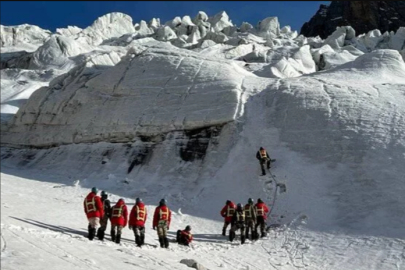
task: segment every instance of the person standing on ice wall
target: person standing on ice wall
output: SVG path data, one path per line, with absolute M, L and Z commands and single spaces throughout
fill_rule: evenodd
M 226 230 L 229 224 L 231 223 L 233 214 L 234 214 L 236 207 L 236 206 L 232 201 L 228 200 L 227 200 L 225 206 L 222 208 L 220 213 L 223 218 L 224 216 L 224 223 L 223 227 L 222 234 L 224 237 L 226 234 Z
M 108 194 L 104 191 L 102 191 L 101 194 L 101 200 L 103 204 L 104 214 L 101 218 L 100 223 L 100 227 L 97 231 L 97 237 L 100 239 L 98 240 L 102 240 L 104 239 L 106 228 L 107 230 L 108 221 L 111 216 L 111 204 L 109 199 L 108 201 Z
M 169 242 L 167 236 L 167 231 L 168 231 L 170 227 L 171 217 L 171 213 L 170 209 L 166 206 L 166 202 L 165 198 L 160 200 L 158 208 L 157 206 L 154 213 L 153 224 L 153 230 L 157 230 L 158 237 L 159 239 L 160 247 L 164 248 L 162 247 L 168 248 L 169 244 Z
M 256 154 L 256 158 L 259 160 L 262 172 L 262 175 L 266 175 L 266 172 L 264 167 L 267 162 L 267 169 L 269 169 L 271 168 L 270 163 L 271 163 L 271 159 L 267 151 L 262 147 L 261 146 L 259 150 Z
M 239 203 L 238 202 L 236 210 L 232 217 L 230 234 L 229 235 L 229 239 L 232 243 L 236 235 L 236 231 L 240 229 L 241 237 L 241 244 L 244 244 L 245 240 L 245 214 L 243 208 L 243 204 Z
M 117 243 L 119 245 L 120 241 L 122 233 L 122 229 L 127 225 L 128 217 L 128 212 L 127 207 L 123 198 L 120 198 L 116 204 L 112 207 L 111 216 L 111 237 L 112 241 Z
M 257 233 L 257 229 L 260 225 L 261 237 L 265 237 L 266 235 L 265 229 L 266 223 L 267 214 L 269 211 L 269 209 L 265 203 L 264 203 L 259 197 L 255 206 L 257 217 L 257 221 L 255 226 L 255 230 Z M 258 237 L 258 232 L 256 235 L 257 239 Z
M 144 244 L 145 234 L 145 224 L 147 217 L 147 209 L 141 198 L 136 198 L 136 203 L 133 207 L 130 214 L 129 225 L 129 229 L 133 230 L 135 237 L 135 241 L 138 247 L 140 247 Z
M 96 187 L 93 187 L 90 192 L 83 201 L 84 211 L 88 219 L 89 224 L 88 225 L 88 238 L 89 240 L 93 240 L 95 236 L 97 228 L 100 227 L 100 218 L 104 216 L 103 204 L 102 203 L 101 199 L 98 195 L 97 197 L 98 190 Z

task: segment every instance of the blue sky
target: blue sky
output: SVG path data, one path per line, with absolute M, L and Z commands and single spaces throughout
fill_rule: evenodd
M 226 11 L 233 23 L 239 26 L 243 21 L 248 22 L 254 25 L 259 21 L 265 18 L 274 16 L 278 17 L 281 27 L 289 25 L 295 30 L 300 31 L 302 25 L 310 19 L 316 12 L 319 8 L 320 4 L 329 4 L 329 1 L 237 1 L 121 1 L 0 1 L 1 12 L 0 23 L 7 26 L 27 23 L 35 25 L 53 32 L 58 28 L 63 28 L 69 25 L 84 28 L 90 25 L 99 17 L 111 12 L 121 12 L 130 15 L 135 23 L 144 20 L 148 22 L 153 18 L 160 18 L 162 24 L 178 16 L 182 17 L 187 14 L 193 18 L 200 11 L 206 12 L 208 16 L 212 16 L 221 11 Z

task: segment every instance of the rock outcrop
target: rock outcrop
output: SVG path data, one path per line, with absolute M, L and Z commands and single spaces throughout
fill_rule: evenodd
M 307 22 L 302 26 L 300 34 L 309 37 L 319 36 L 324 39 L 334 32 L 338 26 L 351 26 L 355 30 L 357 34 L 363 34 L 375 29 L 379 30 L 383 33 L 387 31 L 397 31 L 400 26 L 405 26 L 405 1 L 332 1 L 329 6 L 321 5 L 319 9 L 309 22 Z

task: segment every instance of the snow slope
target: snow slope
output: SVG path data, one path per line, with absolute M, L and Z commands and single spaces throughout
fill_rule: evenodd
M 193 19 L 186 16 L 161 24 L 159 18 L 133 25 L 130 16 L 118 13 L 107 14 L 85 29 L 71 27 L 60 29 L 54 35 L 32 27 L 33 33 L 23 32 L 27 40 L 43 43 L 34 51 L 26 50 L 19 36 L 3 36 L 1 82 L 2 109 L 1 172 L 2 197 L 1 226 L 2 269 L 42 269 L 58 265 L 58 269 L 119 268 L 124 269 L 189 269 L 179 261 L 192 258 L 208 269 L 404 269 L 405 203 L 403 177 L 405 173 L 405 64 L 403 58 L 403 30 L 381 34 L 378 30 L 357 38 L 352 27 L 340 27 L 326 40 L 304 38 L 288 27 L 281 28 L 276 17 L 268 17 L 255 27 L 245 22 L 240 28 L 232 24 L 225 11 L 210 17 L 202 11 Z M 93 185 L 108 192 L 113 203 L 123 196 L 131 207 L 136 197 L 142 197 L 151 214 L 160 199 L 165 197 L 174 213 L 170 234 L 173 238 L 176 230 L 191 224 L 196 239 L 192 249 L 172 243 L 169 250 L 158 249 L 156 233 L 151 228 L 151 215 L 148 220 L 146 246 L 141 249 L 135 247 L 132 232 L 125 228 L 123 244 L 117 245 L 107 240 L 89 242 L 85 237 L 87 226 L 81 203 Z M 231 243 L 221 236 L 222 220 L 218 213 L 228 199 L 245 204 L 249 197 L 263 199 L 272 209 L 269 223 L 283 224 L 280 228 L 270 232 L 269 236 L 254 243 Z M 255 155 L 261 145 L 277 160 L 272 166 L 273 177 L 259 177 L 260 171 Z M 283 193 L 276 181 L 288 187 Z

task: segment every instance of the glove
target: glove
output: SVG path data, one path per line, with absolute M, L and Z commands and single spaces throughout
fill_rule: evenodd
M 156 230 L 156 227 L 154 225 L 153 230 Z
M 131 226 L 129 226 L 129 228 L 131 231 L 133 227 Z

